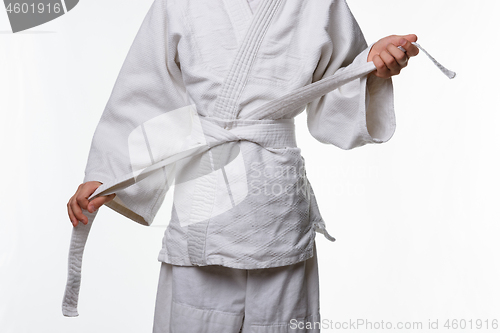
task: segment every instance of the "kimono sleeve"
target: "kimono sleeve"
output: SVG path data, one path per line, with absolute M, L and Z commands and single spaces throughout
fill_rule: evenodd
M 392 136 L 395 130 L 395 121 L 392 78 L 384 79 L 371 75 L 352 81 L 329 93 L 309 103 L 306 108 L 308 129 L 312 136 L 322 143 L 332 144 L 342 149 L 350 149 L 370 143 L 382 143 L 388 141 Z M 353 16 L 345 0 L 333 0 L 330 7 L 328 25 L 327 30 L 330 42 L 321 51 L 320 59 L 313 75 L 313 82 L 342 71 L 352 66 L 358 66 L 366 62 L 371 46 L 367 45 L 361 29 Z
M 177 47 L 180 37 L 180 33 L 175 33 L 174 25 L 177 19 L 174 12 L 175 7 L 170 4 L 171 0 L 154 0 L 145 17 L 130 47 L 93 136 L 85 170 L 84 182 L 97 181 L 109 185 L 122 176 L 133 173 L 130 156 L 130 135 L 148 121 L 169 112 L 183 107 L 188 104 L 178 59 Z M 105 205 L 141 224 L 150 224 L 165 191 L 160 187 L 149 191 L 147 187 L 137 183 L 124 190 L 116 192 L 115 199 Z M 168 140 L 169 133 L 163 133 L 163 140 Z M 147 155 L 146 149 L 143 154 Z

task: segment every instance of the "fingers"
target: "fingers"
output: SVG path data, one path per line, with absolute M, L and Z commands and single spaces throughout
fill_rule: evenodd
M 408 35 L 401 38 L 398 45 L 402 46 L 407 52 L 406 53 L 407 57 L 412 57 L 418 55 L 419 51 L 418 47 L 417 47 L 411 43 L 416 41 L 418 36 L 414 35 Z
M 381 78 L 389 78 L 390 76 L 390 71 L 387 67 L 385 63 L 382 59 L 380 55 L 375 55 L 372 60 L 377 69 L 377 71 L 373 74 Z
M 79 185 L 75 195 L 72 196 L 67 204 L 68 215 L 74 227 L 76 227 L 80 221 L 85 224 L 88 224 L 88 219 L 83 213 L 82 209 L 89 210 L 89 204 L 88 197 L 103 183 L 91 181 Z M 92 211 L 88 211 L 91 213 L 96 210 Z
M 402 51 L 397 47 L 393 44 L 389 44 L 387 48 L 388 53 L 393 57 L 399 66 L 399 71 L 403 68 L 407 66 L 408 61 L 408 57 L 406 53 Z
M 386 50 L 385 50 L 380 53 L 380 55 L 376 55 L 373 59 L 374 64 L 377 68 L 375 75 L 382 78 L 386 79 L 394 75 L 398 75 L 403 67 L 396 59 L 393 55 Z M 405 53 L 398 49 L 396 49 L 400 52 L 404 54 Z
M 74 197 L 73 196 L 67 204 L 67 207 L 68 213 L 70 220 L 74 227 L 76 227 L 77 226 L 79 222 L 77 218 L 75 216 L 73 212 L 72 213 L 71 203 Z
M 88 211 L 91 213 L 95 212 L 98 209 L 104 204 L 112 200 L 113 200 L 116 195 L 115 193 L 111 194 L 106 196 L 98 197 L 92 200 L 88 205 Z
M 407 34 L 409 35 L 402 36 L 400 36 L 404 38 L 410 42 L 416 42 L 418 38 L 415 34 Z
M 82 209 L 78 203 L 82 201 L 77 197 L 82 195 L 81 194 L 78 190 L 74 197 L 73 196 L 69 203 L 69 208 L 70 208 L 74 216 L 77 220 L 83 222 L 85 225 L 88 222 L 87 217 L 83 214 Z
M 389 70 L 391 75 L 397 75 L 401 72 L 402 66 L 396 59 L 388 50 L 385 50 L 381 52 L 380 56 Z M 399 52 L 403 53 L 402 51 L 398 49 Z
M 80 208 L 88 210 L 87 208 L 89 202 L 88 200 L 88 196 L 90 195 L 85 195 L 84 190 L 82 190 L 78 192 L 76 196 L 76 201 L 78 204 Z
M 413 34 L 403 36 L 399 35 L 393 35 L 383 38 L 373 45 L 368 56 L 368 61 L 373 61 L 373 62 L 377 69 L 373 74 L 382 78 L 388 78 L 394 75 L 398 75 L 403 68 L 407 66 L 410 57 L 416 56 L 419 52 L 419 48 L 411 43 L 417 41 L 417 36 Z M 406 53 L 397 47 L 400 46 L 406 50 Z

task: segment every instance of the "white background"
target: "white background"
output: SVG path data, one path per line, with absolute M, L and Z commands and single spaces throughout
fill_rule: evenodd
M 349 4 L 369 44 L 389 34 L 417 33 L 421 44 L 446 66 L 458 73 L 456 80 L 448 80 L 421 52 L 399 76 L 394 78 L 397 131 L 389 142 L 346 151 L 317 142 L 308 134 L 304 113 L 296 118 L 298 142 L 306 159 L 307 171 L 328 229 L 338 241 L 331 243 L 317 234 L 322 317 L 337 322 L 364 319 L 376 322 L 421 321 L 425 328 L 429 319 L 438 320 L 441 327 L 446 319 L 500 320 L 500 288 L 498 192 L 500 164 L 498 158 L 498 128 L 500 120 L 498 102 L 498 41 L 500 2 L 493 0 L 470 1 L 460 0 L 349 0 Z M 65 16 L 24 32 L 11 34 L 6 12 L 0 9 L 0 70 L 1 160 L 2 190 L 0 194 L 0 333 L 47 332 L 151 332 L 160 263 L 157 259 L 165 226 L 170 217 L 171 197 L 165 202 L 152 227 L 144 227 L 106 208 L 100 210 L 86 247 L 78 318 L 63 318 L 61 307 L 67 272 L 67 258 L 72 227 L 67 216 L 66 203 L 82 179 L 92 135 L 132 41 L 152 1 L 84 0 Z

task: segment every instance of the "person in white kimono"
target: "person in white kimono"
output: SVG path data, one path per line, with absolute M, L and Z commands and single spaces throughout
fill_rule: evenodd
M 391 77 L 407 66 L 409 58 L 418 54 L 415 35 L 387 36 L 369 47 L 345 0 L 154 0 L 130 48 L 93 138 L 83 182 L 67 204 L 69 217 L 73 225 L 74 246 L 81 252 L 70 252 L 70 264 L 80 264 L 88 230 L 99 208 L 104 205 L 140 224 L 150 225 L 169 187 L 175 183 L 174 205 L 158 259 L 161 263 L 153 331 L 158 332 L 319 332 L 318 326 L 307 327 L 307 323 L 319 323 L 319 287 L 315 237 L 317 231 L 334 240 L 327 232 L 305 171 L 305 162 L 295 141 L 294 117 L 306 109 L 308 130 L 320 142 L 347 149 L 388 141 L 394 133 L 395 123 Z M 75 317 L 80 278 L 69 281 L 62 313 Z M 338 88 L 314 97 L 308 88 L 334 75 L 346 76 Z

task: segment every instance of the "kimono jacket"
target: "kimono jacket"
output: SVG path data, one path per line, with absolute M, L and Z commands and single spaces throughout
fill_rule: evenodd
M 219 265 L 243 269 L 265 268 L 292 264 L 312 257 L 316 231 L 322 233 L 330 240 L 335 240 L 327 232 L 305 169 L 305 161 L 295 140 L 294 117 L 306 110 L 309 133 L 320 142 L 347 149 L 389 141 L 395 130 L 392 80 L 366 75 L 376 68 L 367 58 L 370 49 L 345 0 L 261 0 L 253 13 L 247 0 L 154 0 L 129 50 L 93 137 L 83 182 L 98 181 L 103 183 L 89 198 L 115 193 L 116 197 L 105 205 L 139 224 L 150 225 L 160 207 L 169 188 L 174 186 L 174 200 L 170 222 L 165 232 L 158 260 L 175 265 Z M 74 227 L 70 249 L 68 281 L 63 303 L 63 315 L 76 316 L 83 250 L 95 214 L 84 211 L 90 223 Z

